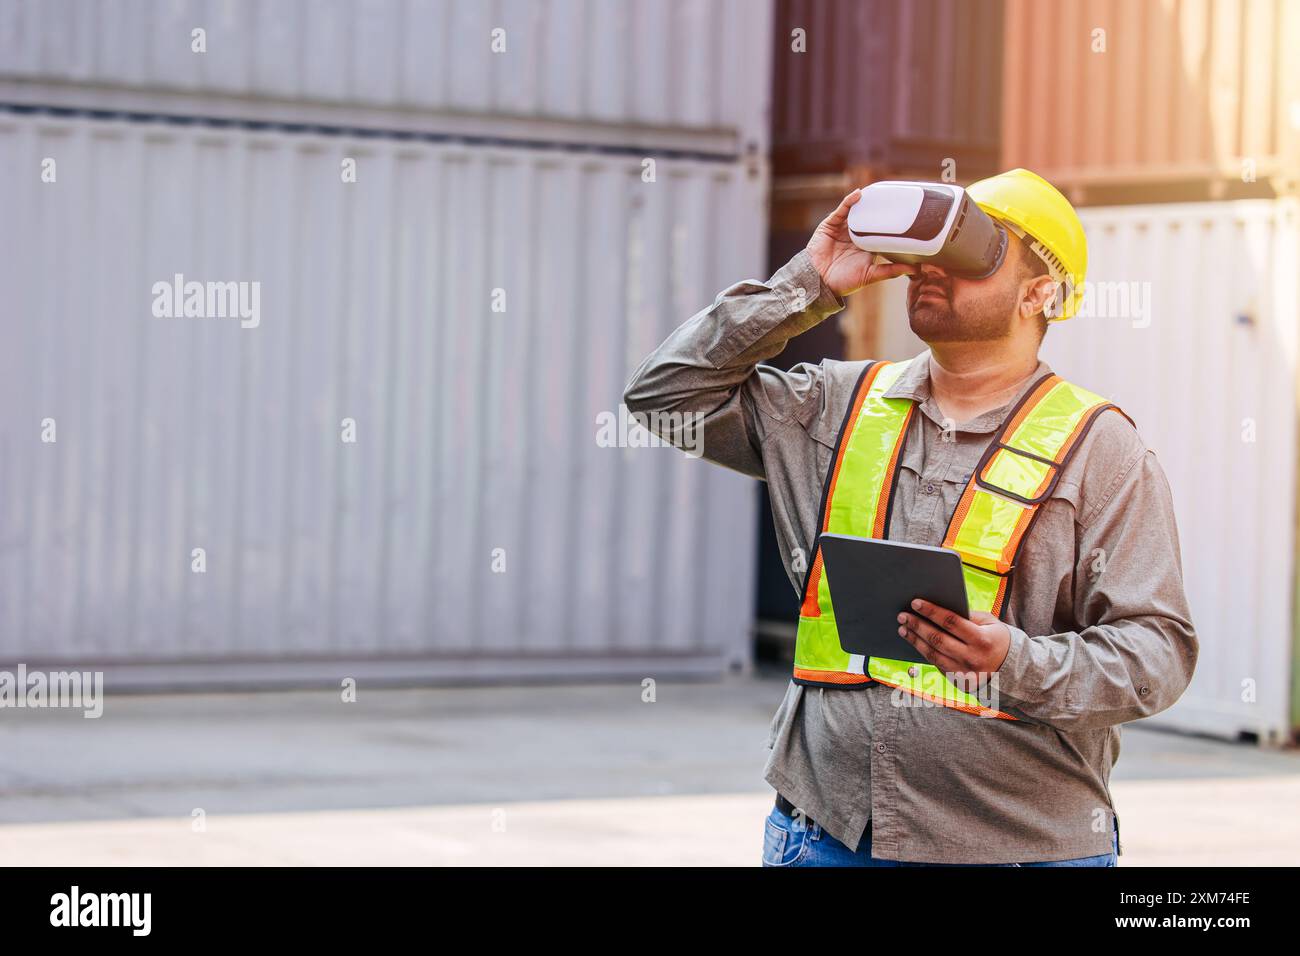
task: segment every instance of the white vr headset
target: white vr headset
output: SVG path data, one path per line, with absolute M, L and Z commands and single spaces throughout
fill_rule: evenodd
M 930 263 L 962 277 L 980 279 L 994 273 L 1005 258 L 1008 242 L 1006 229 L 983 211 L 959 185 L 909 181 L 882 181 L 863 187 L 859 201 L 849 210 L 848 226 L 853 243 L 859 248 L 898 263 Z

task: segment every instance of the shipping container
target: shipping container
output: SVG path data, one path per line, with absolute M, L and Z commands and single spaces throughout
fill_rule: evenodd
M 1090 204 L 1293 194 L 1300 170 L 1300 7 L 1292 0 L 1179 0 L 1175 2 L 1121 2 L 1117 0 L 1007 0 L 1005 50 L 1002 167 L 1028 166 Z
M 937 179 L 946 174 L 966 182 L 994 172 L 999 158 L 1003 0 L 777 0 L 773 34 L 773 174 L 837 172 L 854 165 L 867 166 L 884 174 L 910 172 Z
M 1 661 L 103 667 L 116 685 L 335 679 L 341 674 L 413 680 L 712 674 L 747 663 L 753 602 L 754 494 L 747 480 L 667 448 L 617 447 L 621 391 L 630 372 L 663 337 L 728 283 L 763 273 L 767 178 L 735 163 L 665 159 L 646 183 L 640 155 L 541 150 L 26 114 L 0 113 L 0 284 L 6 294 L 0 367 L 0 648 Z M 167 299 L 176 281 L 205 283 L 190 311 Z M 222 318 L 219 282 L 245 308 Z M 356 182 L 342 181 L 347 159 L 355 160 Z
M 1296 568 L 1297 336 L 1300 328 L 1300 220 L 1295 199 L 1095 208 L 1082 211 L 1089 238 L 1090 311 L 1048 330 L 1043 357 L 1057 372 L 1112 399 L 1131 415 L 1168 476 L 1176 507 L 1186 590 L 1202 648 L 1194 680 L 1183 698 L 1151 723 L 1227 737 L 1246 735 L 1272 742 L 1286 740 L 1298 722 L 1290 704 L 1297 660 L 1293 648 L 1293 606 Z
M 31 102 L 27 82 L 60 83 L 65 89 L 42 89 L 44 104 L 211 115 L 219 99 L 230 116 L 339 122 L 358 106 L 389 112 L 371 120 L 406 129 L 434 114 L 444 130 L 455 117 L 497 116 L 496 135 L 555 138 L 537 119 L 578 124 L 571 135 L 697 147 L 682 131 L 692 131 L 707 149 L 764 156 L 769 148 L 767 106 L 772 6 L 769 0 L 496 0 L 315 0 L 305 3 L 211 0 L 93 3 L 0 0 L 0 99 Z M 317 111 L 305 114 L 301 104 L 316 104 Z
M 1300 690 L 1300 662 L 1293 623 L 1297 536 L 1297 337 L 1300 325 L 1300 210 L 1295 198 L 1081 209 L 1089 240 L 1090 259 L 1085 313 L 1049 328 L 1041 355 L 1054 371 L 1117 402 L 1131 417 L 1168 476 L 1176 508 L 1186 589 L 1202 649 L 1194 680 L 1181 700 L 1150 723 L 1229 738 L 1244 735 L 1268 742 L 1287 740 L 1300 721 L 1292 695 Z M 926 348 L 908 329 L 904 281 L 895 279 L 863 297 L 877 324 L 875 340 L 855 348 L 850 357 L 907 358 Z

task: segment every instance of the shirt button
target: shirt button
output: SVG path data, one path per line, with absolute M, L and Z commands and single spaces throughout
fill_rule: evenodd
M 925 493 L 931 495 L 935 493 L 935 487 L 933 483 L 927 483 L 924 487 Z
M 1146 696 L 1150 694 L 1150 689 L 1148 685 L 1144 684 L 1139 687 L 1138 691 L 1141 696 Z
M 878 743 L 874 746 L 877 752 L 883 754 L 887 752 L 887 745 L 884 743 Z
M 912 665 L 907 669 L 908 676 L 914 678 L 918 675 L 919 671 L 918 667 L 916 665 Z

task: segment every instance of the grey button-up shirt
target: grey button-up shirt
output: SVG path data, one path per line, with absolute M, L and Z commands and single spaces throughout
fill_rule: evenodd
M 1019 554 L 1004 619 L 1012 629 L 1009 652 L 997 674 L 997 705 L 1022 720 L 986 719 L 937 705 L 896 705 L 893 689 L 873 682 L 855 690 L 790 686 L 771 726 L 766 780 L 833 836 L 854 849 L 870 821 L 874 857 L 920 862 L 1009 863 L 1067 859 L 1110 852 L 1115 812 L 1107 782 L 1121 744 L 1118 724 L 1151 715 L 1173 704 L 1189 683 L 1199 650 L 1185 598 L 1171 492 L 1157 459 L 1124 416 L 1112 411 L 1101 413 L 1040 510 Z M 826 360 L 785 371 L 757 364 L 778 354 L 788 340 L 844 307 L 845 302 L 824 286 L 806 251 L 798 254 L 766 283 L 750 280 L 733 285 L 674 332 L 634 373 L 624 398 L 632 413 L 704 416 L 693 434 L 677 415 L 649 414 L 649 425 L 664 438 L 702 449 L 705 458 L 768 482 L 776 530 L 792 585 L 798 590 L 815 540 L 821 491 L 840 427 L 864 363 Z M 938 546 L 971 471 L 1011 407 L 1048 368 L 1042 361 L 1010 403 L 965 423 L 946 422 L 930 392 L 929 353 L 925 351 L 885 394 L 915 400 L 921 413 L 905 444 L 888 538 Z

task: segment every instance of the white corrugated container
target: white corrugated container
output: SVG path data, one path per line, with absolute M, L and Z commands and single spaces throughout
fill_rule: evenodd
M 1294 559 L 1296 546 L 1297 338 L 1300 327 L 1300 222 L 1295 199 L 1092 208 L 1080 211 L 1089 237 L 1089 277 L 1098 298 L 1121 307 L 1124 290 L 1149 288 L 1149 316 L 1113 317 L 1096 310 L 1049 329 L 1043 355 L 1057 372 L 1112 399 L 1128 412 L 1167 473 L 1177 513 L 1186 589 L 1201 648 L 1196 674 L 1183 698 L 1151 722 L 1230 738 L 1246 732 L 1271 741 L 1288 739 L 1292 724 Z
M 647 127 L 661 140 L 681 130 L 726 134 L 731 152 L 767 153 L 772 10 L 771 0 L 394 0 L 311 0 L 310 4 L 245 0 L 182 0 L 79 4 L 41 0 L 0 0 L 0 79 L 61 83 L 119 91 L 166 92 L 174 99 L 153 104 L 161 111 L 206 112 L 214 98 L 232 99 L 246 111 L 258 101 L 383 109 L 409 114 L 455 114 L 564 121 L 590 126 Z M 138 106 L 122 97 L 88 103 L 73 97 L 65 105 Z M 206 53 L 191 52 L 191 32 L 206 30 Z M 404 114 L 389 123 L 405 129 L 413 118 Z M 209 101 L 196 111 L 185 95 Z M 12 82 L 5 88 L 11 97 L 22 92 Z
M 642 183 L 640 157 L 0 114 L 0 282 L 6 301 L 0 362 L 0 646 L 4 661 L 129 665 L 120 681 L 250 681 L 355 675 L 463 679 L 550 675 L 714 673 L 749 660 L 755 496 L 745 479 L 663 448 L 599 448 L 596 416 L 617 410 L 628 373 L 671 329 L 737 278 L 763 274 L 766 178 L 731 162 L 660 161 L 656 183 Z M 235 318 L 154 318 L 154 284 L 179 274 L 196 281 L 260 281 L 260 326 L 243 330 Z M 341 158 L 357 159 L 357 183 L 341 183 Z M 42 157 L 57 159 L 57 183 L 41 182 Z M 206 573 L 191 573 L 191 550 L 206 548 Z M 355 419 L 357 442 L 341 441 L 341 419 Z M 40 441 L 44 419 L 56 421 L 57 443 Z M 493 312 L 493 289 L 504 290 L 506 311 Z M 504 549 L 505 573 L 493 573 L 495 548 Z
M 1041 354 L 1054 371 L 1117 402 L 1131 416 L 1168 476 L 1176 507 L 1186 588 L 1202 650 L 1193 683 L 1179 702 L 1150 722 L 1225 737 L 1252 734 L 1266 741 L 1287 739 L 1294 722 L 1291 697 L 1297 677 L 1293 632 L 1293 594 L 1296 570 L 1297 338 L 1300 327 L 1300 214 L 1296 199 L 1087 208 L 1079 211 L 1088 233 L 1093 312 L 1050 327 Z M 879 348 L 882 358 L 905 358 L 925 347 L 907 328 L 904 281 L 892 281 L 882 291 Z M 1134 291 L 1150 297 L 1146 316 L 1132 306 Z

